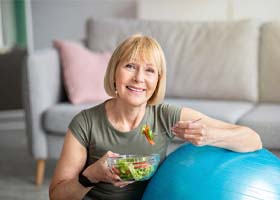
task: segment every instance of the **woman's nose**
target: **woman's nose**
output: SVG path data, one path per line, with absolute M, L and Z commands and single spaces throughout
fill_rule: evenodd
M 144 82 L 144 74 L 143 70 L 139 69 L 141 70 L 137 70 L 134 77 L 134 81 L 137 82 Z

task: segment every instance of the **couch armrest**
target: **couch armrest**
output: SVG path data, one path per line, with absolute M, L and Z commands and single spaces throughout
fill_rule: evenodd
M 44 50 L 36 51 L 28 56 L 26 60 L 25 65 L 23 72 L 23 97 L 25 110 L 26 120 L 26 129 L 28 141 L 28 147 L 35 159 L 45 159 L 48 157 L 47 140 L 46 134 L 43 128 L 42 119 L 42 115 L 46 109 L 60 101 L 62 92 L 61 70 L 60 66 L 60 62 L 58 52 L 54 49 L 46 49 Z

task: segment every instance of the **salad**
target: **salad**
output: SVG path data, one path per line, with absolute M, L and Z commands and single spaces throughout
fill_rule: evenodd
M 157 154 L 150 156 L 132 156 L 134 155 L 123 156 L 115 158 L 111 158 L 111 159 L 115 159 L 108 162 L 110 167 L 110 164 L 113 170 L 114 171 L 118 171 L 120 178 L 125 181 L 138 181 L 147 180 L 152 176 L 156 169 L 159 161 L 159 156 L 160 155 Z
M 152 131 L 151 131 L 149 126 L 148 125 L 144 125 L 142 129 L 142 132 L 141 133 L 145 135 L 148 142 L 152 145 L 156 144 L 155 143 L 153 139 L 154 139 L 154 135 Z

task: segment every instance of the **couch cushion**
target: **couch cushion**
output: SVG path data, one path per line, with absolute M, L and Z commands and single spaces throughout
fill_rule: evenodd
M 248 113 L 244 116 L 239 119 L 237 123 L 241 125 L 245 125 L 248 126 L 253 129 L 259 133 L 263 143 L 264 147 L 269 148 L 280 148 L 280 105 L 278 104 L 267 104 L 263 103 L 258 105 Z
M 263 102 L 280 102 L 280 92 L 275 92 L 275 86 L 280 85 L 280 53 L 279 49 L 280 45 L 280 22 L 271 22 L 263 25 L 261 30 L 260 55 L 260 100 Z
M 162 46 L 166 55 L 167 65 L 167 97 L 196 98 L 236 100 L 256 102 L 258 98 L 257 81 L 258 74 L 257 74 L 259 30 L 259 24 L 251 21 L 223 22 L 172 22 L 125 19 L 91 19 L 88 23 L 87 39 L 89 48 L 95 51 L 113 51 L 120 41 L 135 33 L 142 33 L 156 38 Z
M 82 110 L 90 107 L 102 102 L 96 102 L 96 104 L 88 104 L 74 105 L 69 103 L 65 103 L 57 104 L 51 107 L 46 111 L 44 112 L 42 120 L 44 129 L 49 133 L 54 134 L 58 134 L 65 135 L 66 132 L 68 128 L 68 126 L 74 116 Z
M 76 42 L 72 41 L 60 40 L 55 40 L 54 45 L 59 51 L 62 64 L 64 83 L 70 102 L 74 104 L 78 104 L 89 103 L 102 100 L 105 100 L 109 98 L 105 91 L 103 83 L 106 69 L 110 58 L 112 53 L 104 53 L 104 54 L 92 52 L 84 47 L 80 44 Z
M 236 123 L 239 118 L 251 109 L 252 109 L 254 105 L 253 103 L 245 102 L 232 101 L 202 100 L 180 99 L 174 99 L 168 98 L 164 100 L 165 102 L 181 106 L 189 107 L 194 109 L 214 118 L 222 120 L 228 122 L 232 123 Z

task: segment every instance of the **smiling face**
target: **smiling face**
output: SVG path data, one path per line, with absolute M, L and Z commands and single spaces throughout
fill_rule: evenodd
M 116 90 L 118 93 L 118 97 L 123 98 L 133 104 L 138 105 L 142 103 L 148 103 L 149 105 L 153 105 L 157 104 L 163 100 L 165 92 L 166 80 L 166 68 L 165 57 L 162 49 L 157 41 L 151 37 L 140 35 L 132 35 L 121 43 L 114 51 L 107 68 L 104 80 L 104 86 L 107 94 L 113 97 L 116 97 Z
M 118 93 L 119 98 L 129 104 L 133 106 L 139 106 L 147 103 L 148 101 L 154 93 L 157 86 L 159 75 L 158 68 L 153 63 L 145 61 L 142 59 L 132 59 L 129 61 L 125 61 L 120 63 L 117 67 L 115 75 L 115 86 Z

